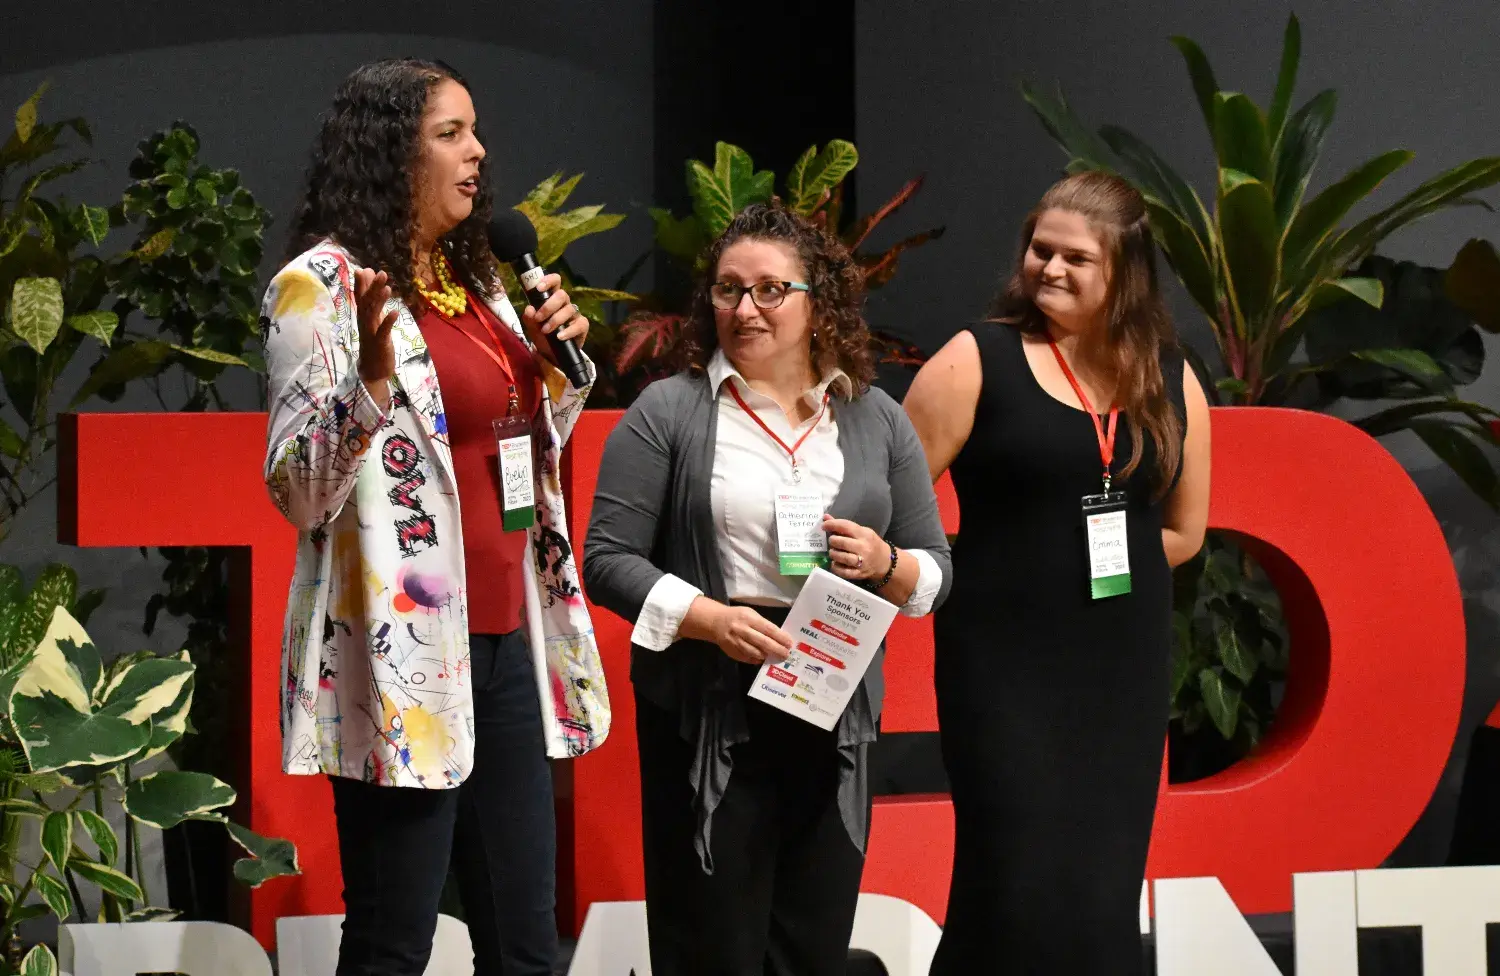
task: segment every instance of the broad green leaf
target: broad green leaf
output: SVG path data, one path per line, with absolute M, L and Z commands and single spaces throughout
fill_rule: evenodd
M 75 789 L 78 785 L 64 775 L 55 771 L 21 773 L 15 776 L 15 780 L 22 788 L 34 791 L 44 796 L 48 796 L 66 789 Z
M 1199 46 L 1189 38 L 1182 36 L 1173 36 L 1170 40 L 1183 56 L 1190 76 L 1194 93 L 1210 134 L 1215 133 L 1215 101 L 1219 88 L 1208 59 Z
M 1414 158 L 1414 154 L 1406 150 L 1394 150 L 1373 158 L 1355 169 L 1299 208 L 1287 231 L 1283 252 L 1289 266 L 1300 267 L 1307 263 L 1316 249 L 1335 232 L 1339 223 L 1352 207 L 1369 195 L 1386 178 Z
M 107 235 L 110 227 L 108 209 L 89 205 L 80 205 L 76 222 L 86 239 L 96 245 L 100 244 Z
M 1107 144 L 1073 113 L 1060 90 L 1053 96 L 1043 94 L 1028 83 L 1022 82 L 1020 87 L 1024 99 L 1029 104 L 1047 132 L 1071 158 L 1069 172 L 1077 168 L 1117 172 L 1117 162 Z
M 583 177 L 584 173 L 579 173 L 571 178 L 555 185 L 543 203 L 543 209 L 550 212 L 556 210 L 566 202 Z M 560 173 L 556 176 L 561 177 Z
M 58 964 L 50 948 L 44 944 L 38 944 L 32 948 L 22 960 L 20 968 L 19 976 L 58 976 Z M 66 916 L 60 915 L 60 919 Z
M 792 209 L 809 216 L 817 207 L 825 191 L 830 191 L 844 180 L 858 163 L 858 153 L 856 147 L 847 141 L 835 139 L 827 143 L 819 153 L 797 174 L 795 184 L 789 176 L 788 189 L 793 198 L 791 202 Z
M 179 917 L 181 912 L 174 909 L 159 907 L 147 907 L 130 912 L 124 917 L 124 921 L 133 922 L 171 921 Z
M 1473 318 L 1476 324 L 1492 333 L 1500 333 L 1500 257 L 1494 245 L 1485 240 L 1471 239 L 1459 251 L 1445 276 L 1445 289 L 1449 298 Z
M 158 372 L 173 351 L 173 346 L 167 342 L 151 340 L 130 343 L 115 348 L 96 366 L 71 400 L 69 406 L 76 407 L 106 388 Z
M 228 785 L 208 774 L 183 771 L 168 770 L 149 775 L 133 782 L 127 790 L 124 801 L 125 810 L 137 820 L 165 830 L 186 820 L 200 818 L 235 802 L 237 793 Z
M 39 354 L 44 353 L 56 336 L 63 322 L 64 306 L 60 282 L 54 277 L 23 277 L 15 280 L 11 297 L 10 318 L 11 330 Z
M 19 434 L 4 421 L 0 419 L 0 453 L 13 459 L 20 458 L 25 450 L 25 443 Z
M 1426 353 L 1415 349 L 1356 350 L 1353 355 L 1363 361 L 1377 364 L 1398 371 L 1425 387 L 1435 392 L 1442 392 L 1451 388 L 1451 384 L 1443 368 Z
M 136 724 L 143 723 L 173 706 L 194 672 L 194 665 L 186 659 L 154 658 L 137 663 L 116 676 L 104 690 L 101 711 L 118 716 Z
M 1219 618 L 1215 622 L 1217 656 L 1226 669 L 1243 683 L 1248 683 L 1260 665 L 1255 654 L 1245 647 L 1232 622 Z
M 1337 99 L 1336 93 L 1330 89 L 1319 93 L 1294 114 L 1287 123 L 1277 148 L 1274 195 L 1279 226 L 1285 227 L 1291 222 L 1303 196 L 1321 151 L 1322 145 L 1335 111 Z
M 209 348 L 183 346 L 173 344 L 171 348 L 180 353 L 205 361 L 222 365 L 247 366 L 244 360 L 237 356 Z
M 1210 669 L 1204 669 L 1198 674 L 1201 695 L 1208 714 L 1223 738 L 1228 739 L 1232 738 L 1238 725 L 1239 709 L 1242 693 L 1239 689 L 1230 685 L 1216 672 Z
M 106 347 L 110 344 L 119 322 L 118 315 L 113 311 L 97 310 L 70 317 L 66 320 L 66 324 L 75 331 L 93 337 Z
M 35 801 L 17 798 L 0 801 L 0 808 L 11 814 L 45 820 L 52 812 L 48 807 Z
M 16 200 L 30 201 L 38 188 L 47 183 L 85 168 L 89 161 L 85 159 L 78 159 L 45 168 L 35 173 L 22 184 L 17 195 Z M 66 218 L 56 219 L 49 212 L 49 220 L 57 231 L 59 224 L 65 224 Z M 54 210 L 55 206 L 49 200 L 46 205 Z M 59 211 L 57 216 L 62 217 Z
M 296 849 L 292 842 L 279 838 L 266 838 L 234 822 L 226 822 L 226 828 L 235 841 L 252 856 L 235 862 L 234 873 L 237 880 L 251 887 L 257 887 L 271 878 L 301 874 Z
M 99 850 L 99 861 L 112 867 L 118 859 L 119 847 L 118 839 L 113 829 L 105 819 L 93 811 L 85 809 L 78 809 L 77 814 L 81 823 Z
M 1491 408 L 1478 403 L 1443 397 L 1438 399 L 1427 400 L 1403 404 L 1382 410 L 1352 422 L 1371 436 L 1380 437 L 1407 428 L 1411 421 L 1421 417 L 1446 414 L 1461 414 L 1482 425 L 1500 418 L 1500 413 Z
M 1274 296 L 1279 273 L 1279 233 L 1269 187 L 1263 182 L 1226 170 L 1221 176 L 1226 181 L 1221 193 L 1218 217 L 1220 237 L 1235 303 L 1246 322 L 1253 322 L 1267 310 Z
M 1270 144 L 1267 136 L 1265 122 L 1258 107 L 1246 95 L 1235 93 L 1219 93 L 1215 98 L 1214 113 L 1214 141 L 1220 168 L 1240 171 L 1258 180 L 1269 181 L 1271 173 Z
M 1103 126 L 1099 135 L 1126 165 L 1139 188 L 1149 199 L 1154 198 L 1164 208 L 1170 211 L 1194 236 L 1199 251 L 1205 254 L 1212 253 L 1212 232 L 1208 213 L 1196 191 L 1149 146 L 1129 131 L 1116 126 Z
M 123 872 L 111 867 L 80 858 L 75 858 L 69 862 L 69 867 L 83 879 L 120 898 L 135 902 L 144 901 L 144 895 L 137 883 Z
M 87 713 L 76 710 L 66 701 L 46 690 L 36 695 L 12 694 L 12 718 L 33 770 L 44 771 L 80 765 L 95 766 L 117 762 L 138 752 L 150 739 L 150 725 L 137 725 L 119 717 L 105 713 Z
M 1374 308 L 1380 308 L 1383 301 L 1383 284 L 1378 278 L 1358 277 L 1347 277 L 1321 283 L 1312 297 L 1309 307 L 1310 312 L 1350 297 L 1356 298 Z
M 1155 236 L 1169 262 L 1190 295 L 1202 310 L 1211 318 L 1218 314 L 1214 271 L 1207 252 L 1194 234 L 1174 211 L 1162 206 L 1148 202 L 1147 206 Z
M 802 195 L 802 188 L 807 181 L 807 174 L 818 152 L 818 147 L 815 143 L 806 149 L 796 161 L 788 172 L 786 179 L 787 197 L 794 209 L 798 209 L 797 204 Z M 805 214 L 811 212 L 798 210 Z
M 60 875 L 65 870 L 72 847 L 72 834 L 73 826 L 71 814 L 66 811 L 54 811 L 45 818 L 41 832 L 41 846 L 46 855 L 52 862 Z
M 132 252 L 128 252 L 142 263 L 151 262 L 165 253 L 171 246 L 176 234 L 175 228 L 167 227 L 155 233 Z
M 655 224 L 655 239 L 657 244 L 669 254 L 691 264 L 695 262 L 707 243 L 702 227 L 695 214 L 679 219 L 663 208 L 649 208 L 648 212 Z
M 59 919 L 65 920 L 72 911 L 73 903 L 67 888 L 63 882 L 44 872 L 43 868 L 38 868 L 34 876 L 36 890 L 41 896 L 48 907 Z
M 15 131 L 18 143 L 25 143 L 29 141 L 37 126 L 38 112 L 38 104 L 42 96 L 50 86 L 50 82 L 43 82 L 38 88 L 17 110 L 15 116 Z
M 1267 131 L 1273 146 L 1280 140 L 1295 87 L 1301 51 L 1300 23 L 1294 13 L 1288 19 L 1284 34 L 1282 51 L 1277 83 L 1267 118 Z
M 1500 478 L 1486 453 L 1474 439 L 1453 425 L 1431 420 L 1413 420 L 1407 426 L 1482 499 L 1494 509 L 1500 510 Z
M 719 141 L 716 145 L 715 165 L 712 171 L 695 159 L 687 162 L 687 182 L 695 213 L 709 238 L 716 238 L 743 208 L 751 203 L 768 201 L 774 189 L 774 175 L 769 171 L 755 171 L 750 157 L 742 148 Z
M 17 697 L 49 693 L 65 702 L 77 712 L 84 713 L 90 711 L 92 695 L 100 674 L 89 668 L 90 657 L 80 649 L 91 645 L 87 634 L 66 609 L 66 604 L 71 602 L 71 592 L 65 599 L 44 595 L 38 600 L 41 580 L 28 597 L 27 610 L 47 613 L 48 625 L 35 644 L 35 651 L 11 692 L 13 709 Z M 98 660 L 96 651 L 91 661 Z
M 1500 157 L 1487 157 L 1469 161 L 1428 180 L 1390 206 L 1363 220 L 1338 238 L 1334 259 L 1348 263 L 1356 262 L 1372 251 L 1377 244 L 1392 232 L 1434 212 L 1465 202 L 1469 194 L 1500 183 Z
M 535 219 L 539 235 L 538 262 L 544 265 L 555 264 L 568 245 L 581 238 L 613 229 L 623 221 L 625 214 L 602 214 L 602 206 L 594 205 L 555 215 L 541 215 Z

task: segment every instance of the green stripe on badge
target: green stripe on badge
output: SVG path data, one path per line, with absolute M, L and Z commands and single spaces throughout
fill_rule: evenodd
M 1095 579 L 1091 580 L 1092 599 L 1101 599 L 1131 593 L 1131 577 L 1129 573 Z
M 529 528 L 535 524 L 535 506 L 528 506 L 504 511 L 502 515 L 502 529 L 506 532 Z
M 782 575 L 793 576 L 803 576 L 810 575 L 814 568 L 827 568 L 829 561 L 826 553 L 779 553 L 779 570 Z

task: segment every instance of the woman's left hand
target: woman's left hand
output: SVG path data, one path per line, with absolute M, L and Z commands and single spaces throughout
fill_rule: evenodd
M 575 340 L 581 347 L 588 336 L 590 325 L 589 320 L 579 312 L 566 292 L 561 289 L 561 277 L 553 272 L 545 276 L 538 285 L 543 290 L 551 290 L 552 294 L 540 308 L 526 307 L 522 313 L 522 322 L 539 353 L 552 362 L 553 357 L 545 337 L 554 334 L 565 340 Z
M 890 564 L 890 547 L 876 532 L 849 520 L 835 518 L 825 513 L 822 527 L 829 537 L 830 571 L 848 580 L 879 579 L 885 576 Z

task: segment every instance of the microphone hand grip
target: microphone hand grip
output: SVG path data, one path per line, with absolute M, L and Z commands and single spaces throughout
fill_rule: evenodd
M 548 333 L 546 337 L 554 359 L 562 372 L 575 389 L 582 390 L 589 382 L 587 366 L 576 341 L 561 339 L 554 333 Z M 551 296 L 551 292 L 538 289 L 526 289 L 527 300 L 533 309 L 539 309 Z

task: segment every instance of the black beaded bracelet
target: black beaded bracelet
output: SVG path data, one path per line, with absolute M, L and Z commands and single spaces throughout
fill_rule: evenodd
M 890 549 L 890 564 L 885 574 L 879 581 L 870 583 L 869 588 L 873 591 L 878 591 L 886 586 L 892 580 L 898 564 L 898 551 L 896 546 L 892 543 L 887 542 Z

